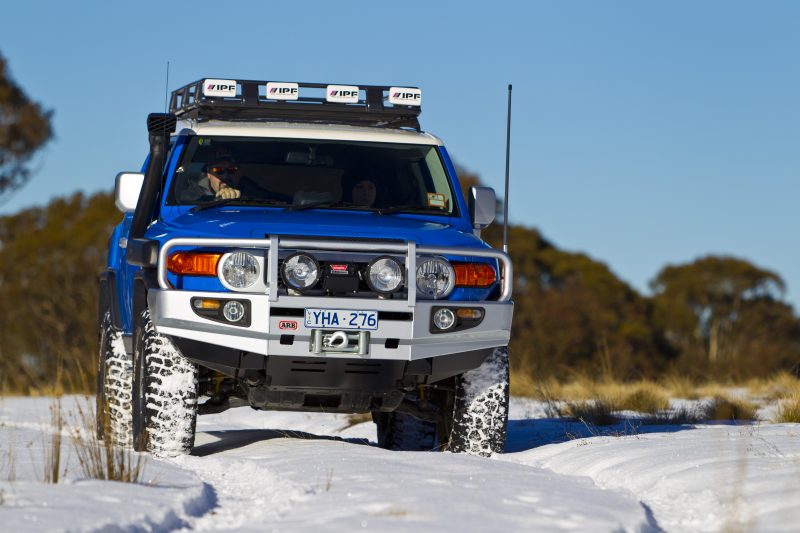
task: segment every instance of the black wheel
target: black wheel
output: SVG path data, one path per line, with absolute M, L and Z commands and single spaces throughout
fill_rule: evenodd
M 139 316 L 135 331 L 134 343 L 133 414 L 133 440 L 136 451 L 148 451 L 160 455 L 175 455 L 191 453 L 194 443 L 198 403 L 198 367 L 182 355 L 169 338 L 157 333 L 151 320 L 149 311 L 145 310 Z
M 377 427 L 378 445 L 383 448 L 399 451 L 429 451 L 436 448 L 436 423 L 424 421 L 404 412 L 389 412 L 387 413 L 373 413 L 373 419 Z
M 499 347 L 476 369 L 467 372 L 455 378 L 455 393 L 452 411 L 443 413 L 443 426 L 449 426 L 449 442 L 447 446 L 450 451 L 485 456 L 503 452 L 505 443 L 509 404 L 509 364 L 507 347 Z
M 112 326 L 110 311 L 106 311 L 100 323 L 97 369 L 97 389 L 96 400 L 97 432 L 98 438 L 108 438 L 115 444 L 128 447 L 132 441 L 131 424 L 132 358 L 125 350 L 121 332 Z

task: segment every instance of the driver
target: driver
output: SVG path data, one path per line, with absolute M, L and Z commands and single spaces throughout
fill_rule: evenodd
M 191 202 L 204 202 L 219 199 L 236 199 L 242 197 L 241 186 L 242 179 L 238 164 L 230 155 L 218 153 L 216 158 L 204 165 L 197 179 L 188 183 L 180 195 L 181 200 Z
M 208 192 L 213 195 L 215 199 L 233 199 L 241 197 L 240 185 L 241 177 L 239 167 L 233 159 L 219 159 L 217 161 L 207 164 L 205 168 L 205 173 L 209 190 Z

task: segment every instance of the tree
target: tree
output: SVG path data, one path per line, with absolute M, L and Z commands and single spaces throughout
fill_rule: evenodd
M 667 367 L 670 355 L 660 350 L 656 332 L 650 322 L 651 305 L 649 301 L 615 275 L 606 265 L 580 253 L 571 253 L 559 249 L 535 229 L 511 225 L 509 229 L 509 250 L 514 266 L 514 295 L 515 307 L 510 354 L 513 369 L 536 377 L 565 376 L 575 372 L 601 373 L 619 378 L 634 378 L 654 375 Z M 483 232 L 482 236 L 496 248 L 501 247 L 502 225 L 496 222 Z M 479 176 L 459 171 L 462 187 L 481 185 Z
M 7 193 L 24 185 L 30 177 L 31 170 L 29 165 L 35 152 L 45 145 L 52 138 L 51 120 L 52 112 L 44 110 L 39 104 L 31 101 L 22 90 L 11 78 L 4 58 L 0 55 L 0 194 Z
M 751 368 L 760 374 L 767 373 L 764 367 L 771 367 L 780 359 L 784 364 L 788 360 L 800 361 L 800 348 L 798 344 L 798 322 L 791 307 L 781 301 L 785 288 L 783 280 L 774 272 L 760 268 L 745 260 L 731 257 L 707 256 L 686 264 L 664 267 L 650 284 L 654 294 L 654 322 L 664 333 L 665 337 L 680 355 L 687 370 L 694 366 L 700 370 L 713 371 L 716 375 L 724 367 L 728 375 L 739 374 L 742 368 Z M 759 365 L 750 365 L 753 358 L 760 359 Z
M 9 217 L 0 217 L 0 300 L 7 305 L 0 315 L 0 385 L 19 390 L 52 385 L 60 373 L 66 388 L 74 390 L 86 389 L 93 371 L 97 336 L 97 275 L 102 270 L 106 256 L 109 235 L 120 216 L 114 205 L 112 193 L 100 193 L 87 197 L 79 193 L 68 197 L 55 199 L 48 206 L 27 209 Z

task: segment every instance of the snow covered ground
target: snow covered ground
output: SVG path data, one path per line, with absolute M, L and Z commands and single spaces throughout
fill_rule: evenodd
M 258 412 L 246 408 L 200 417 L 195 455 L 168 460 L 147 459 L 143 485 L 83 480 L 65 428 L 66 480 L 58 485 L 42 484 L 44 447 L 50 432 L 49 398 L 0 398 L 0 529 L 7 531 L 165 531 L 173 529 L 259 531 L 349 530 L 382 531 L 434 530 L 455 531 L 642 531 L 797 530 L 800 523 L 800 424 L 783 424 L 676 426 L 639 426 L 629 423 L 601 430 L 580 423 L 547 419 L 542 405 L 528 400 L 513 400 L 507 454 L 488 459 L 445 453 L 389 452 L 371 445 L 376 435 L 371 422 L 350 426 L 346 416 L 302 413 Z M 66 398 L 63 411 L 72 412 L 81 398 Z

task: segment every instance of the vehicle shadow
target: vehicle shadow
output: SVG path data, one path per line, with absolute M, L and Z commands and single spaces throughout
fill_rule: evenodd
M 649 424 L 638 418 L 621 418 L 614 425 L 600 426 L 579 420 L 560 418 L 524 418 L 509 420 L 508 425 L 505 453 L 521 452 L 545 445 L 592 437 L 623 437 L 634 438 L 639 435 L 651 433 L 668 433 L 695 429 L 692 424 Z M 254 443 L 283 438 L 302 440 L 333 441 L 359 445 L 375 446 L 375 443 L 363 438 L 346 438 L 330 435 L 321 435 L 295 430 L 259 429 L 236 429 L 229 430 L 203 431 L 203 435 L 212 436 L 215 440 L 196 445 L 191 455 L 200 456 L 207 456 L 244 447 Z
M 597 437 L 634 437 L 641 434 L 675 432 L 696 429 L 690 424 L 677 425 L 645 423 L 642 419 L 622 417 L 616 424 L 600 426 L 579 420 L 562 418 L 532 418 L 509 420 L 508 425 L 505 453 L 511 453 L 524 451 L 548 444 L 554 444 L 582 438 Z
M 213 436 L 216 440 L 195 446 L 192 452 L 193 456 L 207 456 L 230 450 L 244 447 L 257 442 L 267 441 L 272 439 L 285 438 L 304 440 L 328 440 L 368 446 L 370 442 L 366 439 L 344 438 L 326 435 L 318 435 L 301 431 L 265 429 L 237 429 L 234 430 L 204 431 L 203 434 Z

